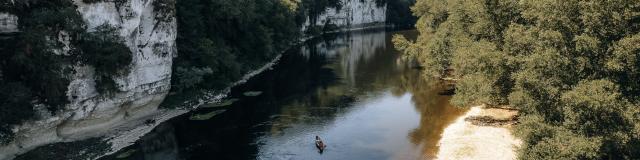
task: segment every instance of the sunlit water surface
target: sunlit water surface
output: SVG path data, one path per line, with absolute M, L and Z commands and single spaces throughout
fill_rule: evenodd
M 128 151 L 136 151 L 126 159 L 298 159 L 302 160 L 321 159 L 369 160 L 380 159 L 430 159 L 438 152 L 437 143 L 444 128 L 462 114 L 464 111 L 448 104 L 449 97 L 441 94 L 446 87 L 435 80 L 425 80 L 420 74 L 419 70 L 411 68 L 400 60 L 400 54 L 394 50 L 391 40 L 392 35 L 399 34 L 415 38 L 416 31 L 387 32 L 383 31 L 363 31 L 353 33 L 334 35 L 309 42 L 286 53 L 278 65 L 232 90 L 231 97 L 240 99 L 221 114 L 208 120 L 198 121 L 188 120 L 192 114 L 212 112 L 212 109 L 205 109 L 178 117 L 162 124 L 134 145 L 104 159 L 111 159 Z M 328 146 L 323 153 L 319 153 L 313 144 L 315 135 L 320 136 Z M 242 95 L 247 91 L 261 91 L 260 96 L 252 97 Z

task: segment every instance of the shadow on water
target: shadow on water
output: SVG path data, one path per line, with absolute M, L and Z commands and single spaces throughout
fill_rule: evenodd
M 193 114 L 206 113 L 215 109 L 204 109 L 175 118 L 162 124 L 133 145 L 103 159 L 316 159 L 413 159 L 432 158 L 437 152 L 437 143 L 444 128 L 465 111 L 449 105 L 449 96 L 438 94 L 447 88 L 436 80 L 428 81 L 421 77 L 420 72 L 398 61 L 399 53 L 394 50 L 390 40 L 392 34 L 401 34 L 415 38 L 416 31 L 387 32 L 383 31 L 364 31 L 345 34 L 339 34 L 314 40 L 286 53 L 278 64 L 269 70 L 232 89 L 229 97 L 241 99 L 230 106 L 225 112 L 207 120 L 195 121 L 188 118 Z M 313 142 L 315 135 L 321 136 L 328 146 L 323 154 L 318 153 Z M 253 96 L 244 95 L 250 91 L 260 91 L 261 95 Z

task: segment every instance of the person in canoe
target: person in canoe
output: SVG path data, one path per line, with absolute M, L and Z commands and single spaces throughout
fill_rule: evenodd
M 316 146 L 319 150 L 320 153 L 322 153 L 326 146 L 320 138 L 319 136 L 316 136 L 316 138 L 315 142 Z

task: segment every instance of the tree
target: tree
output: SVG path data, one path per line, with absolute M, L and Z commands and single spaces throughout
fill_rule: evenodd
M 509 104 L 522 112 L 521 124 L 515 130 L 525 143 L 519 154 L 521 159 L 634 159 L 640 156 L 637 150 L 640 145 L 638 136 L 640 95 L 639 70 L 640 39 L 638 35 L 640 23 L 640 4 L 630 0 L 601 1 L 591 0 L 582 1 L 574 0 L 565 1 L 545 0 L 502 1 L 490 0 L 451 0 L 443 1 L 419 0 L 411 10 L 420 18 L 416 26 L 420 32 L 417 42 L 411 42 L 401 37 L 395 37 L 394 42 L 407 58 L 414 58 L 425 68 L 423 72 L 428 75 L 440 77 L 451 76 L 458 79 L 452 103 L 462 107 L 483 103 L 490 104 Z
M 3 144 L 13 139 L 13 133 L 12 129 L 13 125 L 19 124 L 34 117 L 35 112 L 31 103 L 32 96 L 33 96 L 29 88 L 18 82 L 6 83 L 0 79 L 0 98 L 0 144 Z
M 213 89 L 222 89 L 240 78 L 242 74 L 257 68 L 274 57 L 296 40 L 299 32 L 295 14 L 298 12 L 291 7 L 301 9 L 303 4 L 290 1 L 272 0 L 219 0 L 213 1 L 201 0 L 199 1 L 177 1 L 177 16 L 179 36 L 177 40 L 178 48 L 178 56 L 175 60 L 174 70 L 181 68 L 181 70 L 201 70 L 209 68 L 212 72 L 200 72 L 196 75 L 191 75 L 175 72 L 172 80 L 173 86 L 182 86 L 180 90 L 193 87 L 199 87 Z M 198 84 L 190 84 L 196 82 Z
M 613 43 L 612 52 L 607 58 L 605 67 L 613 73 L 617 75 L 616 80 L 621 84 L 627 84 L 623 86 L 622 85 L 624 93 L 638 95 L 640 92 L 640 83 L 636 83 L 640 81 L 640 33 L 634 35 L 628 36 L 618 41 Z
M 66 91 L 70 82 L 69 78 L 72 73 L 73 65 L 88 61 L 95 65 L 100 75 L 104 72 L 112 72 L 118 68 L 124 66 L 121 62 L 130 63 L 132 55 L 121 41 L 109 41 L 118 35 L 101 34 L 101 35 L 88 34 L 84 22 L 72 0 L 50 0 L 44 1 L 22 0 L 13 2 L 0 2 L 0 10 L 18 16 L 20 32 L 1 41 L 0 50 L 0 80 L 0 90 L 4 92 L 0 94 L 0 141 L 10 141 L 13 134 L 12 127 L 31 119 L 37 118 L 34 107 L 38 106 L 46 109 L 53 114 L 65 109 L 64 106 L 70 101 Z M 120 52 L 122 48 L 126 48 L 126 52 Z
M 117 83 L 113 80 L 114 76 L 120 76 L 126 74 L 129 70 L 129 66 L 131 65 L 133 56 L 131 50 L 124 44 L 124 40 L 117 34 L 116 28 L 111 26 L 108 24 L 104 24 L 95 28 L 94 32 L 84 34 L 79 43 L 82 53 L 80 56 L 81 62 L 82 62 L 95 68 L 95 78 L 97 90 L 101 93 L 107 93 L 117 91 Z

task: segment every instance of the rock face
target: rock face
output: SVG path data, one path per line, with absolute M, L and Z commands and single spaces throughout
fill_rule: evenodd
M 87 23 L 90 30 L 104 23 L 120 28 L 120 34 L 125 40 L 126 44 L 131 50 L 133 54 L 132 68 L 129 74 L 123 77 L 117 77 L 118 88 L 119 92 L 112 95 L 99 95 L 95 89 L 93 68 L 86 66 L 79 66 L 68 89 L 68 95 L 72 99 L 67 109 L 74 111 L 68 121 L 59 128 L 59 135 L 65 137 L 74 137 L 108 128 L 128 118 L 137 118 L 134 116 L 143 116 L 156 110 L 158 105 L 169 91 L 171 74 L 172 58 L 176 51 L 175 41 L 177 34 L 175 20 L 163 21 L 156 19 L 156 15 L 161 13 L 155 13 L 153 7 L 153 0 L 130 0 L 123 3 L 112 2 L 87 4 L 79 0 L 75 0 L 80 12 Z
M 155 125 L 144 127 L 144 121 L 154 116 L 159 122 L 187 112 L 182 110 L 173 112 L 158 109 L 159 104 L 163 101 L 170 89 L 172 59 L 177 53 L 176 45 L 177 29 L 175 13 L 164 13 L 160 10 L 154 9 L 155 2 L 168 0 L 124 0 L 120 1 L 102 0 L 95 0 L 91 3 L 87 3 L 83 0 L 73 0 L 87 25 L 90 32 L 96 27 L 106 23 L 119 29 L 119 33 L 132 52 L 133 60 L 129 74 L 115 78 L 118 85 L 118 92 L 106 95 L 98 93 L 95 87 L 93 66 L 74 66 L 76 73 L 72 75 L 67 95 L 70 101 L 63 112 L 52 115 L 42 112 L 41 116 L 42 120 L 28 122 L 14 129 L 16 136 L 14 141 L 4 146 L 0 146 L 0 160 L 13 158 L 17 155 L 43 145 L 59 142 L 66 142 L 101 136 L 120 131 L 112 140 L 115 149 L 119 149 L 131 143 L 155 127 Z M 379 6 L 372 0 L 343 0 L 341 9 L 330 8 L 316 18 L 315 26 L 322 26 L 326 24 L 332 24 L 342 29 L 360 28 L 386 22 L 386 5 Z M 18 32 L 18 17 L 10 14 L 0 13 L 0 33 Z M 250 77 L 269 67 L 273 62 L 258 70 L 248 74 L 244 77 Z M 308 18 L 302 28 L 305 32 L 313 24 Z M 163 118 L 157 117 L 164 114 Z
M 95 27 L 106 23 L 119 29 L 119 32 L 132 52 L 133 61 L 129 73 L 121 77 L 116 77 L 115 80 L 118 85 L 118 92 L 108 95 L 100 94 L 95 90 L 94 69 L 90 66 L 74 66 L 76 73 L 72 75 L 67 94 L 70 102 L 64 111 L 53 116 L 43 115 L 44 120 L 28 123 L 16 128 L 16 139 L 7 146 L 0 146 L 0 159 L 8 159 L 28 150 L 46 144 L 65 141 L 72 141 L 92 137 L 101 136 L 114 127 L 138 121 L 144 121 L 146 117 L 158 111 L 157 107 L 169 91 L 171 74 L 172 59 L 176 52 L 176 45 L 177 29 L 174 13 L 159 13 L 154 8 L 154 0 L 134 0 L 85 3 L 81 0 L 73 0 L 91 32 Z M 0 14 L 0 31 L 13 31 L 17 29 L 17 17 L 6 14 Z
M 329 8 L 322 14 L 317 16 L 315 22 L 312 22 L 311 17 L 307 17 L 307 19 L 302 28 L 303 32 L 308 30 L 312 26 L 317 26 L 321 27 L 327 24 L 337 25 L 335 26 L 342 29 L 353 29 L 366 27 L 378 24 L 384 24 L 387 18 L 386 16 L 387 8 L 386 4 L 379 5 L 373 0 L 341 0 L 342 7 L 338 8 Z
M 7 13 L 0 12 L 0 33 L 8 33 L 17 32 L 18 30 L 18 17 L 14 15 Z

